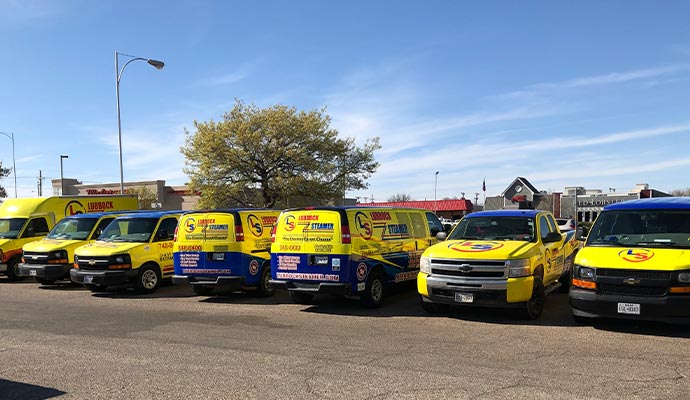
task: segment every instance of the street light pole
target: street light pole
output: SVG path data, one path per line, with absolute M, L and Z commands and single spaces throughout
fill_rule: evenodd
M 437 180 L 439 172 L 440 171 L 436 171 L 435 173 L 435 177 L 434 194 L 434 213 L 436 213 L 436 208 L 437 202 L 436 204 L 437 195 L 436 197 L 437 191 Z
M 17 198 L 17 188 L 16 173 L 15 152 L 15 143 L 13 134 L 11 131 L 9 134 L 4 132 L 0 132 L 0 134 L 1 134 L 9 138 L 12 142 L 12 149 L 13 165 L 14 187 L 15 194 L 15 198 Z
M 122 53 L 115 51 L 116 83 L 116 90 L 118 135 L 119 156 L 120 178 L 120 194 L 124 194 L 123 164 L 122 147 L 121 122 L 120 107 L 119 90 L 120 80 L 126 66 L 131 62 L 140 60 L 146 62 L 159 70 L 164 67 L 164 62 L 157 60 L 134 56 Z M 121 55 L 132 58 L 124 64 L 120 70 L 119 64 L 119 55 Z
M 63 159 L 68 158 L 68 155 L 60 155 L 60 165 L 61 185 L 61 191 L 60 195 L 63 196 L 64 194 L 64 186 L 63 167 Z

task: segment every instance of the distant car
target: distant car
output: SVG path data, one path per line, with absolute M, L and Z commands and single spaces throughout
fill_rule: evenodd
M 556 221 L 559 226 L 560 231 L 563 232 L 571 230 L 575 230 L 576 224 L 574 220 L 570 218 L 556 218 Z

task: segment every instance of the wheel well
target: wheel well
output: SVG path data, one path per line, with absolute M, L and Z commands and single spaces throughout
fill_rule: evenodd
M 152 261 L 149 261 L 145 263 L 138 269 L 142 269 L 147 267 L 151 267 L 155 269 L 162 275 L 162 271 L 159 265 L 156 263 Z
M 544 274 L 543 265 L 540 265 L 536 267 L 533 275 L 535 276 L 539 276 L 543 281 L 544 277 Z

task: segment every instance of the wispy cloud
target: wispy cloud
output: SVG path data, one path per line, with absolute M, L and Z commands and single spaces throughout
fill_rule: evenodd
M 60 3 L 47 0 L 0 0 L 0 8 L 2 11 L 0 14 L 0 22 L 7 24 L 21 24 L 37 20 L 43 20 L 54 16 L 60 12 Z

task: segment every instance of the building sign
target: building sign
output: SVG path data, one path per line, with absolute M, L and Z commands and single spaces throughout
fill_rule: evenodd
M 577 199 L 577 207 L 602 207 L 607 205 L 630 200 L 637 199 L 637 196 L 617 196 L 615 197 L 607 196 L 583 198 L 580 195 Z
M 89 195 L 109 195 L 120 194 L 120 193 L 119 189 L 86 189 L 86 194 Z

